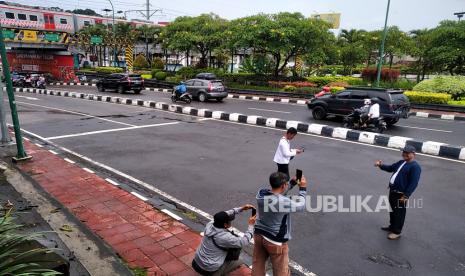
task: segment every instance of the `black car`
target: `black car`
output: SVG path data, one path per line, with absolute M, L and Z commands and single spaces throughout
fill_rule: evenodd
M 99 92 L 104 92 L 106 89 L 119 91 L 117 92 L 121 93 L 125 93 L 126 91 L 133 90 L 135 94 L 139 94 L 144 87 L 144 81 L 139 74 L 116 73 L 108 76 L 99 80 L 96 84 Z
M 192 79 L 185 82 L 186 88 L 187 88 L 187 92 L 191 94 L 195 98 L 199 100 L 200 102 L 204 102 L 210 99 L 214 99 L 220 102 L 229 95 L 228 94 L 221 80 L 207 80 L 201 79 L 195 78 L 197 79 Z
M 407 118 L 410 110 L 410 103 L 407 97 L 404 95 L 402 90 L 396 90 L 376 88 L 352 87 L 348 87 L 347 89 L 336 94 L 330 94 L 317 98 L 311 99 L 307 104 L 308 108 L 312 110 L 313 119 L 320 120 L 325 119 L 328 115 L 345 116 L 352 112 L 356 108 L 361 108 L 364 104 L 364 99 L 374 99 L 380 106 L 380 115 L 383 116 L 388 125 L 392 125 L 398 122 L 400 118 Z

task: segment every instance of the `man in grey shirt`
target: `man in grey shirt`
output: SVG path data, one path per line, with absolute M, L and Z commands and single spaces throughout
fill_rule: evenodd
M 238 259 L 234 260 L 227 260 L 228 250 L 233 249 L 240 249 L 250 244 L 252 240 L 256 215 L 249 218 L 248 223 L 249 224 L 248 229 L 242 237 L 241 237 L 227 229 L 231 228 L 235 215 L 246 210 L 253 209 L 253 205 L 248 204 L 241 207 L 232 209 L 228 211 L 223 211 L 214 215 L 214 221 L 207 223 L 204 233 L 204 236 L 200 245 L 195 254 L 192 266 L 196 272 L 202 275 L 224 275 L 236 269 L 241 263 Z
M 257 194 L 258 212 L 258 218 L 255 226 L 254 243 L 254 248 L 252 272 L 252 276 L 264 276 L 266 272 L 265 265 L 268 258 L 271 259 L 273 274 L 281 276 L 289 275 L 289 267 L 288 246 L 287 242 L 291 239 L 291 213 L 296 212 L 300 212 L 305 210 L 307 181 L 303 175 L 300 181 L 293 179 L 289 183 L 289 178 L 286 174 L 279 172 L 271 174 L 269 180 L 271 188 L 260 189 Z M 299 194 L 291 198 L 285 195 L 296 183 L 299 187 Z

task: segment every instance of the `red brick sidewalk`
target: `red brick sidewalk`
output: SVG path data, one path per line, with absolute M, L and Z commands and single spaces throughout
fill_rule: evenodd
M 146 268 L 149 275 L 196 275 L 190 265 L 195 251 L 201 240 L 199 233 L 192 231 L 188 227 L 156 209 L 137 197 L 109 183 L 102 178 L 66 161 L 58 156 L 27 141 L 24 141 L 28 153 L 34 157 L 32 161 L 18 164 L 18 168 L 30 176 L 36 181 L 49 193 L 66 207 L 81 221 L 109 245 L 132 267 Z M 250 275 L 250 271 L 247 267 L 243 266 L 230 275 Z

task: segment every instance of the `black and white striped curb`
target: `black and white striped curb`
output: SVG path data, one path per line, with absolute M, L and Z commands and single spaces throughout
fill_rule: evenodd
M 454 115 L 450 114 L 436 114 L 424 112 L 412 112 L 408 115 L 413 116 L 415 116 L 425 118 L 432 118 L 437 119 L 450 120 L 465 121 L 465 116 Z
M 16 92 L 20 92 L 41 94 L 77 98 L 89 100 L 121 104 L 147 107 L 177 113 L 201 117 L 267 127 L 282 129 L 295 128 L 300 132 L 329 137 L 368 144 L 391 148 L 400 149 L 407 145 L 411 145 L 415 147 L 417 152 L 447 158 L 465 160 L 465 147 L 460 147 L 432 141 L 421 141 L 406 137 L 381 134 L 352 130 L 340 127 L 333 127 L 321 124 L 309 124 L 298 121 L 287 121 L 276 118 L 269 118 L 253 115 L 246 115 L 238 113 L 228 113 L 221 111 L 215 111 L 207 109 L 199 109 L 188 106 L 184 106 L 153 101 L 147 101 L 136 99 L 89 94 L 75 92 L 47 90 L 31 88 L 16 88 Z
M 262 101 L 278 103 L 289 103 L 301 105 L 305 105 L 307 104 L 307 100 L 301 100 L 286 98 L 262 97 L 258 96 L 244 95 L 228 94 L 228 98 L 244 100 L 249 100 Z
M 64 86 L 94 86 L 95 88 L 96 84 L 95 83 L 81 82 L 56 82 L 54 83 L 50 83 L 47 85 Z

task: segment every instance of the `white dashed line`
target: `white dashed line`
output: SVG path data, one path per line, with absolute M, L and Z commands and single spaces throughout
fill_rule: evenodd
M 115 186 L 119 186 L 120 184 L 115 181 L 111 180 L 110 178 L 106 178 L 105 180 Z
M 253 110 L 264 111 L 278 113 L 287 114 L 291 114 L 291 112 L 280 111 L 272 110 L 265 109 L 255 108 L 249 108 L 247 109 Z
M 75 164 L 75 161 L 71 160 L 67 158 L 64 158 L 65 161 L 72 164 Z
M 162 209 L 161 211 L 178 221 L 182 220 L 182 218 L 170 211 L 166 209 Z
M 131 194 L 132 194 L 140 199 L 144 201 L 146 201 L 149 199 L 141 195 L 136 192 L 131 192 Z
M 24 140 L 29 141 L 30 141 L 30 139 L 26 137 L 23 137 Z
M 36 146 L 40 148 L 43 148 L 43 146 L 37 143 L 35 143 Z
M 87 173 L 88 172 L 92 174 L 95 174 L 95 172 L 87 168 L 83 168 L 83 171 L 84 169 Z
M 48 151 L 55 155 L 58 155 L 58 153 L 52 150 L 50 150 Z

